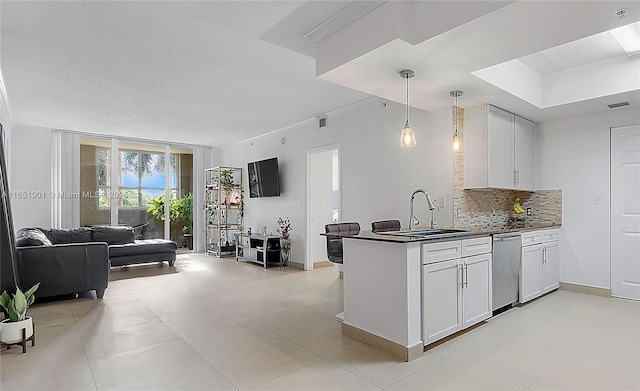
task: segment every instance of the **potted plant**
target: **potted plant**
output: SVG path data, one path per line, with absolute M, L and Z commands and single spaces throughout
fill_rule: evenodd
M 279 227 L 277 231 L 280 235 L 280 239 L 281 257 L 282 267 L 286 268 L 290 257 L 291 243 L 289 236 L 292 230 L 289 218 L 287 217 L 284 218 L 278 217 L 277 220 Z
M 193 250 L 193 198 L 191 193 L 189 193 L 182 198 L 177 200 L 176 207 L 178 214 L 183 220 L 185 224 L 182 229 L 187 246 L 189 250 Z
M 222 170 L 220 173 L 220 184 L 225 193 L 225 201 L 231 192 L 234 186 L 233 172 L 230 170 Z
M 156 196 L 151 199 L 149 207 L 147 208 L 147 212 L 150 212 L 157 219 L 164 221 L 165 219 L 165 194 L 160 196 Z M 170 201 L 170 221 L 173 221 L 177 218 L 179 214 L 175 200 Z
M 30 338 L 33 334 L 33 322 L 31 317 L 26 316 L 28 307 L 34 302 L 35 298 L 34 293 L 38 288 L 40 284 L 39 282 L 24 293 L 18 287 L 12 299 L 6 290 L 0 296 L 0 305 L 9 317 L 0 323 L 0 341 L 9 344 L 20 342 L 23 340 L 22 335 L 22 330 L 26 328 L 26 338 Z
M 188 249 L 193 250 L 192 230 L 193 218 L 193 198 L 191 193 L 187 193 L 184 197 L 170 200 L 170 211 L 169 215 L 172 222 L 182 218 L 185 224 L 182 229 Z M 153 197 L 147 211 L 151 213 L 154 217 L 161 220 L 165 220 L 165 195 Z

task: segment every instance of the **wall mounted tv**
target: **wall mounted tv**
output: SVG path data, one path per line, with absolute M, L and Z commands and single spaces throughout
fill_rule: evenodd
M 249 191 L 250 198 L 269 197 L 280 196 L 279 170 L 277 157 L 268 159 L 248 163 Z

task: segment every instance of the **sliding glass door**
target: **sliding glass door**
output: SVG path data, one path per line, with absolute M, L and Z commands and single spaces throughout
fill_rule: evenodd
M 193 151 L 189 148 L 171 147 L 166 145 L 93 138 L 81 138 L 81 193 L 86 196 L 81 197 L 80 225 L 108 224 L 134 227 L 138 239 L 168 238 L 177 242 L 179 246 L 186 244 L 182 227 L 190 227 L 192 219 L 192 208 L 188 207 L 193 189 Z

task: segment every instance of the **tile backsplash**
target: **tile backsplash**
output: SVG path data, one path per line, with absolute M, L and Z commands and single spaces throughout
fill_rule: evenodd
M 490 189 L 476 190 L 464 190 L 464 109 L 458 108 L 458 129 L 463 142 L 460 149 L 454 153 L 454 198 L 453 203 L 454 227 L 478 230 L 492 230 L 510 227 L 523 228 L 562 223 L 562 190 L 557 189 L 551 190 L 539 190 L 535 192 Z M 525 210 L 531 208 L 532 216 L 524 216 L 524 220 L 517 220 L 513 208 L 513 204 L 518 197 L 521 205 Z M 452 108 L 452 118 L 454 118 L 456 109 Z

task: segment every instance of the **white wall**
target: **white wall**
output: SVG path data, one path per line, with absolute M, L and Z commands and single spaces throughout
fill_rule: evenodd
M 610 127 L 640 124 L 640 114 L 636 105 L 578 117 L 561 119 L 538 124 L 536 135 L 536 181 L 538 189 L 563 189 L 563 208 L 561 236 L 561 281 L 570 283 L 610 289 Z M 602 204 L 595 204 L 595 195 L 602 195 Z
M 52 207 L 50 193 L 52 189 L 52 146 L 53 138 L 51 130 L 37 127 L 19 126 L 13 126 L 12 133 L 10 170 L 10 192 L 15 195 L 12 199 L 12 209 L 15 229 L 31 226 L 50 227 L 52 223 Z
M 451 108 L 432 113 L 411 109 L 411 124 L 416 134 L 417 146 L 412 148 L 400 148 L 400 134 L 405 121 L 405 106 L 392 102 L 387 102 L 386 107 L 378 103 L 338 116 L 328 118 L 328 127 L 320 129 L 314 123 L 256 140 L 220 149 L 221 164 L 241 167 L 246 171 L 247 162 L 275 156 L 279 157 L 282 193 L 278 198 L 246 199 L 245 226 L 258 227 L 266 224 L 269 231 L 275 232 L 277 216 L 289 216 L 292 223 L 292 262 L 303 264 L 306 251 L 306 150 L 333 144 L 340 144 L 342 198 L 341 221 L 358 221 L 363 229 L 370 229 L 371 221 L 383 219 L 399 218 L 404 226 L 408 225 L 409 202 L 412 191 L 422 187 L 435 199 L 445 196 L 447 206 L 437 214 L 440 226 L 452 226 L 453 216 L 451 208 L 453 189 L 453 157 L 450 147 L 452 132 Z M 416 202 L 417 213 L 422 223 L 428 224 L 430 218 L 424 201 L 419 198 Z M 285 144 L 280 143 L 284 136 Z

